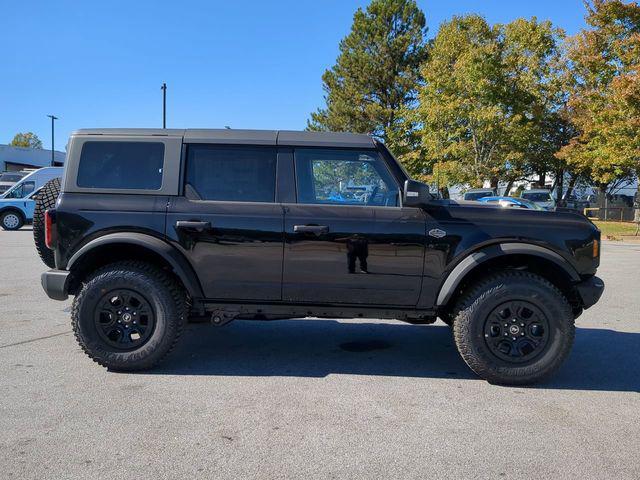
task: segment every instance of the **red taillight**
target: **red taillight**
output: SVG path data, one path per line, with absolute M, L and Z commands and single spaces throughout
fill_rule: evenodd
M 45 211 L 45 243 L 48 248 L 54 250 L 57 239 L 57 231 L 55 223 L 55 209 L 49 209 Z

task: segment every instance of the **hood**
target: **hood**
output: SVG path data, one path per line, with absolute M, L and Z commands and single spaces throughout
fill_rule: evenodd
M 463 201 L 442 200 L 431 202 L 426 210 L 430 224 L 447 234 L 441 241 L 449 244 L 445 247 L 453 255 L 475 248 L 479 245 L 504 242 L 519 242 L 535 244 L 552 250 L 564 257 L 573 264 L 578 272 L 585 274 L 593 273 L 597 264 L 591 254 L 594 240 L 599 240 L 600 233 L 596 226 L 580 213 L 569 211 L 554 211 L 513 208 L 505 208 L 498 205 L 490 205 Z

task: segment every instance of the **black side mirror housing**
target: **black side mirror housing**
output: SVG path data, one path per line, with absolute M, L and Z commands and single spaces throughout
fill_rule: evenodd
M 410 180 L 406 180 L 404 185 L 403 200 L 403 206 L 410 207 L 425 207 L 433 198 L 429 190 L 429 186 L 421 182 Z

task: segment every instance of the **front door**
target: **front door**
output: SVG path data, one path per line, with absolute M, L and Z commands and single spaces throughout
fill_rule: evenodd
M 422 282 L 425 242 L 425 215 L 420 209 L 399 207 L 400 188 L 376 150 L 330 149 L 309 149 L 301 148 L 294 151 L 297 192 L 297 203 L 285 204 L 285 238 L 283 284 L 283 300 L 288 302 L 412 306 L 417 304 Z
M 187 148 L 184 195 L 172 198 L 167 217 L 167 235 L 184 253 L 197 273 L 206 297 L 212 299 L 281 300 L 281 289 L 283 248 L 283 206 L 275 202 L 276 174 L 276 147 L 256 147 L 190 144 Z

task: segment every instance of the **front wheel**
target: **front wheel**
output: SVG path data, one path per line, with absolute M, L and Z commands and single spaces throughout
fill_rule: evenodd
M 543 278 L 528 272 L 508 271 L 493 275 L 468 289 L 456 306 L 453 328 L 455 343 L 463 359 L 476 374 L 492 383 L 510 385 L 521 385 L 535 383 L 547 377 L 559 368 L 571 350 L 575 334 L 574 319 L 571 308 L 563 294 L 553 285 Z
M 21 214 L 14 211 L 9 211 L 4 213 L 0 217 L 0 224 L 4 230 L 8 230 L 11 231 L 20 229 L 24 224 L 24 220 Z
M 72 310 L 72 324 L 75 335 L 84 352 L 97 363 L 112 370 L 131 371 L 151 368 L 163 359 L 174 346 L 184 327 L 186 307 L 184 291 L 169 274 L 151 265 L 141 262 L 119 262 L 104 267 L 90 277 L 74 300 Z

